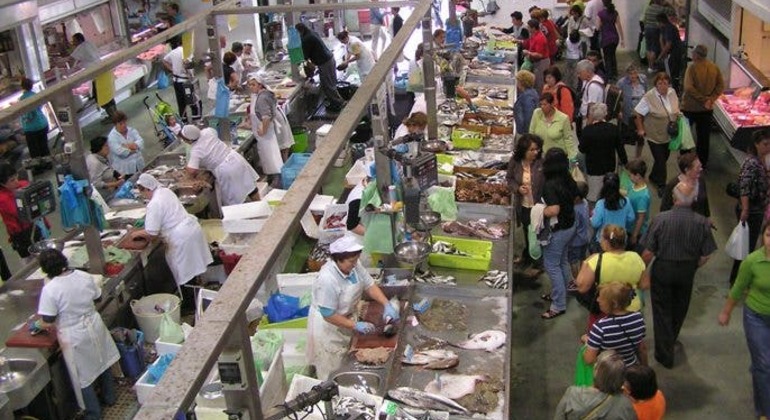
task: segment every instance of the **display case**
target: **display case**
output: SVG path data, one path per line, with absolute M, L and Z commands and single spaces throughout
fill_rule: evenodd
M 732 146 L 740 150 L 745 151 L 753 132 L 770 126 L 770 80 L 757 69 L 749 61 L 736 57 L 731 57 L 728 88 L 716 103 L 714 110 L 715 120 L 727 136 Z

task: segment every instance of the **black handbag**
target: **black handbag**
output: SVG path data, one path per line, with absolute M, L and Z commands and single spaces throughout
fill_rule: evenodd
M 595 279 L 589 291 L 582 293 L 577 293 L 576 296 L 577 301 L 583 306 L 592 314 L 599 314 L 602 312 L 599 306 L 597 298 L 599 293 L 598 288 L 600 281 L 601 267 L 603 252 L 599 253 L 599 254 L 595 272 Z
M 740 199 L 740 187 L 737 181 L 730 181 L 726 186 L 726 194 L 730 197 L 737 199 Z
M 670 121 L 667 125 L 667 134 L 671 137 L 669 138 L 674 138 L 678 136 L 679 132 L 679 126 L 678 121 Z

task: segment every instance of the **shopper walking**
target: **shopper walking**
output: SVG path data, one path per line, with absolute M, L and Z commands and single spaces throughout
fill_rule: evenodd
M 624 389 L 625 393 L 631 400 L 635 411 L 637 415 L 638 420 L 663 420 L 666 410 L 666 400 L 664 394 L 658 388 L 656 374 L 654 370 L 648 366 L 640 365 L 634 365 L 626 368 Z
M 648 64 L 648 73 L 652 73 L 659 69 L 655 69 L 654 67 L 661 51 L 660 34 L 660 30 L 657 16 L 661 13 L 666 13 L 667 9 L 665 4 L 665 0 L 650 0 L 649 4 L 646 9 L 643 20 L 644 24 L 644 38 L 646 49 L 646 56 Z
M 679 175 L 673 178 L 667 183 L 662 196 L 660 210 L 661 212 L 669 210 L 673 207 L 673 190 L 680 181 L 691 185 L 694 189 L 696 197 L 693 203 L 693 211 L 707 218 L 711 216 L 705 178 L 702 174 L 703 168 L 698 156 L 694 153 L 682 153 L 677 160 L 678 167 L 680 171 Z
M 586 349 L 583 355 L 585 363 L 590 364 L 595 362 L 601 351 L 614 350 L 623 358 L 626 367 L 638 364 L 646 364 L 646 349 L 644 342 L 646 328 L 642 312 L 627 310 L 635 294 L 634 289 L 627 284 L 619 282 L 602 282 L 598 287 L 599 294 L 597 301 L 602 311 L 606 316 L 596 321 L 590 328 L 588 334 L 584 335 L 581 340 L 586 344 Z M 602 270 L 605 266 L 603 261 Z
M 604 62 L 606 67 L 608 81 L 617 80 L 618 74 L 616 51 L 619 45 L 624 48 L 624 38 L 621 20 L 615 6 L 611 0 L 602 0 L 604 9 L 598 12 L 597 16 L 598 20 L 597 25 L 597 29 L 600 33 L 600 44 Z
M 113 117 L 113 121 L 115 125 L 108 135 L 108 142 L 110 150 L 109 158 L 110 162 L 114 169 L 127 178 L 143 169 L 145 164 L 142 152 L 144 148 L 144 141 L 137 130 L 127 125 L 127 115 L 121 111 L 116 111 Z
M 45 117 L 40 106 L 22 115 L 21 120 L 22 131 L 23 130 L 30 156 L 37 163 L 32 171 L 39 172 L 45 169 L 51 169 L 53 166 L 50 160 L 50 152 L 48 144 L 48 121 Z M 24 77 L 21 81 L 21 85 L 23 92 L 19 100 L 26 99 L 35 95 L 33 88 L 33 81 Z
M 90 42 L 86 40 L 84 34 L 77 32 L 72 37 L 72 43 L 75 47 L 70 56 L 74 61 L 74 68 L 79 66 L 86 68 L 102 61 L 98 48 Z M 105 121 L 108 123 L 110 118 L 112 118 L 117 110 L 114 98 L 114 86 L 101 93 L 97 90 L 97 80 L 92 81 L 92 96 L 97 103 L 107 114 L 108 119 Z M 110 73 L 108 79 L 114 84 L 114 76 L 111 75 L 112 70 L 106 70 Z
M 640 159 L 644 145 L 644 138 L 637 135 L 635 124 L 634 109 L 647 91 L 647 79 L 645 75 L 640 73 L 638 68 L 635 64 L 631 64 L 625 69 L 625 74 L 616 84 L 623 94 L 622 117 L 619 122 L 619 129 L 621 133 L 621 141 L 627 144 L 635 144 L 635 159 Z
M 321 38 L 302 23 L 294 25 L 301 37 L 302 47 L 305 59 L 318 68 L 321 89 L 329 102 L 327 109 L 337 112 L 341 110 L 345 102 L 337 90 L 337 84 L 336 65 L 333 54 L 326 46 Z M 309 73 L 306 77 L 312 77 Z
M 531 134 L 524 134 L 518 140 L 508 165 L 507 178 L 509 189 L 513 195 L 513 202 L 516 213 L 517 224 L 523 227 L 524 248 L 521 256 L 515 259 L 514 264 L 529 265 L 534 262 L 529 253 L 529 237 L 530 215 L 532 207 L 541 200 L 543 186 L 545 181 L 543 171 L 543 140 L 538 136 Z
M 371 48 L 374 55 L 375 59 L 379 57 L 382 52 L 387 48 L 388 40 L 387 32 L 385 29 L 385 15 L 379 7 L 371 7 L 369 10 L 369 19 L 371 31 Z M 370 0 L 376 4 L 379 0 Z
M 533 113 L 529 129 L 529 133 L 534 134 L 542 138 L 544 143 L 543 150 L 545 152 L 554 147 L 559 147 L 566 151 L 568 156 L 571 160 L 575 160 L 577 155 L 577 147 L 574 141 L 571 125 L 568 116 L 556 109 L 554 96 L 550 93 L 543 93 L 540 97 L 539 108 L 535 109 Z
M 554 107 L 566 115 L 572 124 L 575 112 L 575 101 L 577 98 L 573 97 L 573 90 L 562 79 L 562 74 L 557 66 L 550 66 L 544 73 L 545 84 L 541 93 L 551 93 L 554 98 Z
M 624 146 L 620 141 L 617 126 L 606 121 L 607 109 L 605 103 L 597 103 L 592 106 L 589 112 L 589 119 L 592 123 L 584 127 L 579 143 L 579 151 L 585 155 L 586 172 L 589 189 L 587 198 L 589 202 L 596 203 L 603 184 L 603 179 L 606 174 L 615 172 L 618 159 L 621 165 L 625 165 L 628 161 Z
M 715 103 L 723 92 L 725 87 L 725 81 L 718 66 L 707 58 L 708 50 L 705 45 L 697 45 L 693 51 L 691 65 L 686 69 L 683 81 L 682 110 L 684 114 L 689 120 L 695 132 L 697 154 L 704 167 L 708 167 L 710 143 L 711 122 Z
M 731 314 L 737 302 L 745 298 L 745 303 L 743 309 L 743 325 L 751 360 L 750 369 L 752 376 L 755 415 L 762 419 L 770 418 L 770 348 L 768 344 L 770 340 L 770 223 L 766 221 L 761 231 L 761 242 L 762 246 L 750 254 L 741 264 L 737 279 L 731 289 L 724 306 L 718 317 L 719 324 L 725 326 L 730 322 Z
M 660 213 L 654 217 L 644 243 L 645 249 L 641 257 L 648 264 L 655 258 L 651 271 L 651 294 L 655 343 L 655 359 L 663 366 L 670 369 L 674 364 L 674 348 L 689 308 L 695 274 L 697 269 L 708 261 L 709 257 L 717 248 L 708 220 L 691 209 L 696 194 L 690 184 L 680 183 L 674 189 L 674 206 L 671 210 Z
M 527 23 L 528 27 L 529 37 L 524 43 L 526 49 L 525 54 L 533 64 L 533 73 L 535 76 L 535 88 L 538 92 L 542 91 L 544 84 L 544 72 L 550 65 L 550 52 L 547 39 L 540 29 L 540 22 L 536 19 L 530 19 Z
M 660 34 L 661 50 L 657 59 L 662 63 L 662 69 L 668 73 L 672 80 L 672 85 L 676 90 L 680 90 L 680 83 L 683 60 L 686 53 L 686 47 L 680 37 L 679 28 L 672 23 L 669 13 L 675 13 L 671 10 L 666 13 L 660 13 L 657 18 Z M 674 14 L 673 18 L 677 18 Z
M 187 96 L 185 85 L 190 86 L 193 81 L 190 78 L 191 76 L 185 68 L 184 63 L 184 57 L 182 44 L 180 37 L 174 37 L 169 40 L 170 52 L 163 57 L 163 65 L 165 70 L 171 74 L 174 92 L 177 104 L 177 109 L 179 114 L 185 123 L 190 123 L 192 117 L 200 115 L 200 110 L 197 103 L 193 100 L 188 102 L 188 98 L 192 100 L 192 92 Z M 190 108 L 190 115 L 188 115 L 188 105 Z
M 616 225 L 620 226 L 627 232 L 633 230 L 636 219 L 636 215 L 629 199 L 622 195 L 620 191 L 620 181 L 618 176 L 615 172 L 610 172 L 605 174 L 602 187 L 599 195 L 600 199 L 596 202 L 591 219 L 591 224 L 596 232 L 596 234 L 592 251 L 595 252 L 600 241 L 600 235 L 603 228 L 608 225 Z
M 252 131 L 257 141 L 257 148 L 260 159 L 260 165 L 264 174 L 268 175 L 271 183 L 277 182 L 283 166 L 275 121 L 277 101 L 274 93 L 267 88 L 262 77 L 255 75 L 250 78 L 248 85 L 251 92 L 251 105 L 248 116 Z M 281 130 L 290 130 L 290 127 L 280 127 Z
M 590 61 L 585 59 L 578 62 L 576 68 L 578 78 L 581 83 L 580 95 L 581 99 L 579 113 L 579 117 L 576 123 L 578 138 L 581 138 L 582 129 L 588 122 L 588 111 L 590 106 L 604 102 L 604 88 L 605 84 L 604 79 L 595 73 L 595 65 Z
M 529 132 L 530 127 L 533 114 L 538 105 L 538 100 L 539 96 L 535 87 L 535 82 L 536 78 L 534 74 L 526 70 L 520 70 L 515 74 L 516 84 L 518 94 L 513 108 L 514 118 L 516 125 L 516 133 L 525 134 Z

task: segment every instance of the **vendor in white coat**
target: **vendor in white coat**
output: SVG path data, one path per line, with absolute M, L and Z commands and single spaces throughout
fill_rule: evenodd
M 96 285 L 91 275 L 81 271 L 69 269 L 67 259 L 59 250 L 47 249 L 42 252 L 38 258 L 41 269 L 50 280 L 42 289 L 37 313 L 42 317 L 42 321 L 36 322 L 36 327 L 44 329 L 55 323 L 57 337 L 73 387 L 78 404 L 85 412 L 84 418 L 90 420 L 101 419 L 101 406 L 95 387 L 100 386 L 102 402 L 110 406 L 117 401 L 110 367 L 119 360 L 120 356 L 113 340 L 99 313 L 95 309 L 94 300 L 99 299 L 102 292 Z
M 374 324 L 356 320 L 356 307 L 364 291 L 370 299 L 384 305 L 383 320 L 395 320 L 399 318 L 398 311 L 390 304 L 380 288 L 375 284 L 372 278 L 358 260 L 363 247 L 356 239 L 350 236 L 345 236 L 330 244 L 330 259 L 321 269 L 313 287 L 311 308 L 309 313 L 308 328 L 307 356 L 310 363 L 316 366 L 317 377 L 323 380 L 327 379 L 330 373 L 337 369 L 348 350 L 352 332 L 367 334 L 374 334 L 376 330 Z
M 143 139 L 137 130 L 127 125 L 127 117 L 125 113 L 121 111 L 116 111 L 113 116 L 114 127 L 108 135 L 109 155 L 109 159 L 114 170 L 127 177 L 142 170 L 145 164 L 142 152 L 144 148 L 144 143 Z
M 257 73 L 249 75 L 248 86 L 251 92 L 251 99 L 248 116 L 252 131 L 257 141 L 257 148 L 262 169 L 265 174 L 269 176 L 271 182 L 275 182 L 282 169 L 283 161 L 281 154 L 281 148 L 286 146 L 285 134 L 291 135 L 291 130 L 282 113 L 278 112 L 276 99 L 274 93 L 268 89 L 263 76 Z M 281 135 L 279 141 L 279 131 Z
M 361 83 L 363 82 L 374 66 L 375 62 L 374 56 L 371 50 L 358 38 L 349 34 L 346 30 L 337 34 L 337 38 L 346 48 L 347 53 L 343 62 L 337 66 L 337 70 L 345 70 L 350 63 L 356 63 L 358 67 L 358 71 Z
M 215 177 L 217 196 L 221 206 L 226 206 L 244 203 L 249 196 L 257 189 L 258 174 L 245 158 L 218 138 L 216 130 L 212 128 L 206 128 L 202 130 L 193 125 L 185 125 L 178 135 L 183 141 L 191 145 L 190 156 L 186 169 L 187 173 L 194 175 L 202 169 L 211 171 Z
M 141 174 L 137 182 L 140 193 L 145 199 L 149 200 L 146 209 L 144 228 L 133 234 L 150 240 L 160 236 L 165 242 L 165 257 L 176 283 L 179 288 L 197 276 L 203 274 L 209 264 L 213 262 L 212 256 L 202 230 L 195 216 L 188 214 L 174 192 L 164 187 L 152 176 L 148 174 Z

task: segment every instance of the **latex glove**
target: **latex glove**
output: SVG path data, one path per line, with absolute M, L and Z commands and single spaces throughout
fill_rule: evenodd
M 383 320 L 387 322 L 393 321 L 397 321 L 399 318 L 399 314 L 397 310 L 389 303 L 384 306 L 383 316 Z
M 30 334 L 32 335 L 36 335 L 41 333 L 45 331 L 46 330 L 43 323 L 42 319 L 38 319 L 34 321 L 30 321 L 28 326 Z
M 354 330 L 357 332 L 361 334 L 367 335 L 372 334 L 375 332 L 375 327 L 372 323 L 360 321 L 355 323 Z

